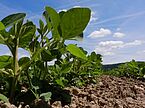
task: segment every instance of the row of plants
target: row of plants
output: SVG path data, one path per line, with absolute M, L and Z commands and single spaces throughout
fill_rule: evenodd
M 91 10 L 87 8 L 73 8 L 67 11 L 66 12 L 62 11 L 58 13 L 53 8 L 46 6 L 44 13 L 43 11 L 44 20 L 40 19 L 39 22 L 39 28 L 31 21 L 25 19 L 26 13 L 18 13 L 12 14 L 6 17 L 0 21 L 0 44 L 6 45 L 11 53 L 11 56 L 5 55 L 0 56 L 0 99 L 6 102 L 15 103 L 18 101 L 18 97 L 23 93 L 22 88 L 24 88 L 31 93 L 34 97 L 34 99 L 42 98 L 47 101 L 49 100 L 52 94 L 47 90 L 43 88 L 49 88 L 49 85 L 58 86 L 61 88 L 68 86 L 81 86 L 86 84 L 96 82 L 96 76 L 101 74 L 102 71 L 101 66 L 102 59 L 101 55 L 97 54 L 93 52 L 89 54 L 82 48 L 74 44 L 64 44 L 68 40 L 76 40 L 76 42 L 78 38 L 83 38 L 83 32 L 87 25 L 90 19 Z M 18 58 L 19 48 L 21 48 L 29 52 L 30 57 L 26 57 Z M 54 65 L 50 65 L 47 63 L 55 61 Z M 45 86 L 44 81 L 46 84 Z
M 110 70 L 104 70 L 104 72 L 102 73 L 112 75 L 114 76 L 123 77 L 123 76 L 136 79 L 144 80 L 145 78 L 145 63 L 143 62 L 138 62 L 134 60 L 132 60 L 132 61 L 120 64 L 121 65 L 117 65 L 119 66 Z

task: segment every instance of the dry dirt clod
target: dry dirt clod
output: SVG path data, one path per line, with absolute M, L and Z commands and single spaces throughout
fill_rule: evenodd
M 62 108 L 61 101 L 56 101 L 52 104 L 52 108 Z
M 81 90 L 76 87 L 73 87 L 72 90 L 72 94 L 77 95 L 81 93 Z

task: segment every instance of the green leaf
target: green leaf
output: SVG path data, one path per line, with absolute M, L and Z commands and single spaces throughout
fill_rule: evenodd
M 44 26 L 44 24 L 42 20 L 40 18 L 39 23 L 40 29 L 43 30 Z
M 55 58 L 50 54 L 52 53 L 48 50 L 43 50 L 41 54 L 43 62 L 44 61 L 51 61 Z
M 4 44 L 5 46 L 5 41 L 4 37 L 0 34 L 0 44 Z
M 9 103 L 9 101 L 7 97 L 5 95 L 1 94 L 0 95 L 0 100 L 2 100 L 4 102 Z
M 6 26 L 4 27 L 8 27 L 14 24 L 23 19 L 25 19 L 23 18 L 27 15 L 24 13 L 15 13 L 17 14 L 12 14 L 8 16 L 1 20 L 1 22 Z
M 6 29 L 5 28 L 5 27 L 3 23 L 1 21 L 0 24 L 0 30 Z
M 4 29 L 5 30 L 0 30 L 0 44 L 2 44 L 6 45 L 8 41 L 9 43 L 11 39 L 10 40 L 11 37 L 9 32 L 8 32 Z M 7 42 L 6 43 L 6 41 L 7 41 Z
M 45 9 L 47 13 L 49 18 L 50 18 L 50 21 L 52 25 L 54 28 L 58 27 L 59 23 L 60 23 L 60 19 L 59 15 L 53 8 L 46 6 Z M 47 17 L 46 19 L 48 19 Z
M 64 84 L 64 82 L 67 80 L 63 77 L 59 77 L 61 78 L 55 80 L 57 84 L 61 86 L 62 87 L 66 86 Z
M 62 36 L 64 39 L 68 39 L 73 38 L 77 36 L 83 32 L 87 25 L 90 19 L 91 12 L 90 9 L 86 8 L 74 8 L 69 10 L 65 13 L 64 13 L 61 19 L 60 25 L 61 27 L 62 32 Z
M 70 53 L 77 57 L 82 58 L 82 59 L 87 60 L 87 58 L 85 54 L 84 54 L 82 50 L 75 45 L 73 44 L 69 44 L 66 48 Z
M 30 58 L 28 57 L 24 57 L 20 58 L 18 62 L 19 64 L 19 66 L 21 66 L 29 62 L 30 62 Z
M 20 35 L 19 33 L 20 37 L 20 41 L 19 44 L 20 42 L 19 47 L 27 49 L 29 46 L 30 42 L 31 42 L 33 37 L 35 36 L 36 28 L 36 26 L 32 23 L 34 22 L 29 21 L 23 25 L 21 31 L 22 31 Z
M 52 35 L 54 38 L 55 39 L 59 39 L 60 37 L 58 30 L 58 27 L 60 23 L 60 16 L 59 15 L 53 8 L 46 6 L 45 9 L 46 10 L 44 15 L 47 23 L 48 28 L 49 32 L 51 30 L 52 31 Z
M 61 54 L 59 50 L 55 49 L 53 50 L 43 50 L 41 54 L 43 62 L 44 61 L 51 61 L 56 58 L 59 59 L 61 56 Z
M 48 93 L 44 93 L 40 94 L 40 98 L 44 98 L 45 101 L 49 101 L 51 98 L 52 93 L 50 92 L 46 92 Z
M 0 69 L 4 68 L 8 65 L 12 63 L 12 57 L 7 55 L 2 55 L 4 56 L 0 56 Z

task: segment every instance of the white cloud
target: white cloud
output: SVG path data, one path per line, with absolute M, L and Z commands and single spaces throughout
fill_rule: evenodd
M 101 46 L 97 47 L 96 46 L 95 52 L 99 54 L 102 54 L 104 56 L 108 56 L 115 55 L 115 53 L 111 51 L 113 49 L 108 49 L 104 47 L 99 47 Z
M 124 44 L 124 42 L 122 41 L 104 41 L 106 42 L 101 42 L 100 41 L 99 46 L 104 47 L 118 48 L 122 47 Z
M 145 42 L 144 40 L 136 40 L 132 42 L 130 42 L 125 44 L 125 46 L 135 46 L 144 44 Z
M 91 33 L 88 37 L 93 38 L 106 37 L 104 36 L 110 35 L 113 33 L 108 29 L 101 28 L 99 31 L 95 31 Z
M 113 37 L 120 38 L 124 37 L 125 35 L 126 34 L 119 32 L 117 32 L 113 34 Z
M 95 16 L 95 12 L 93 10 L 91 13 L 90 23 L 91 22 L 98 20 L 97 16 L 96 18 Z
M 120 41 L 103 41 L 99 43 L 95 50 L 95 52 L 106 56 L 107 55 L 115 55 L 115 52 L 113 52 L 117 49 L 131 47 L 141 45 L 145 43 L 145 41 L 139 40 L 133 40 L 135 41 L 124 43 L 126 42 Z
M 124 42 L 122 41 L 103 41 L 105 42 L 100 42 L 96 48 L 95 51 L 96 52 L 105 56 L 108 56 L 111 55 L 109 56 L 114 55 L 116 54 L 112 51 L 117 48 L 121 48 L 124 44 Z

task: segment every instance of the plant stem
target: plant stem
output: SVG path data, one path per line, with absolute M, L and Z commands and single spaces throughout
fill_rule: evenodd
M 15 41 L 14 53 L 13 51 L 12 55 L 13 53 L 13 60 L 14 64 L 13 62 L 14 66 L 13 71 L 14 74 L 12 83 L 11 88 L 10 98 L 10 102 L 13 103 L 14 101 L 15 92 L 16 86 L 18 79 L 19 75 L 18 70 L 19 70 L 18 59 L 18 44 L 19 42 L 17 38 Z
M 31 80 L 30 75 L 29 77 L 28 68 L 26 71 L 26 75 L 28 80 L 30 89 L 32 89 L 32 85 L 33 87 Z

